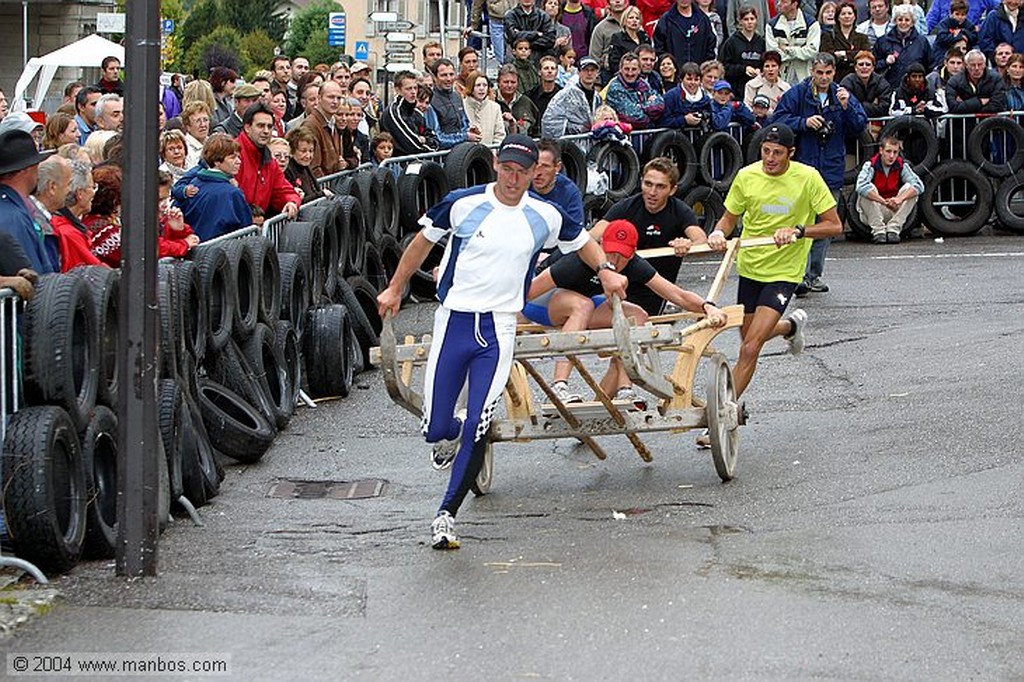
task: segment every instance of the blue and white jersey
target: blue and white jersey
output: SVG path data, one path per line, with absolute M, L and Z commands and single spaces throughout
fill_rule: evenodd
M 557 246 L 566 253 L 580 249 L 590 238 L 589 234 L 566 216 L 557 206 L 525 193 L 518 206 L 507 206 L 496 198 L 491 184 L 451 192 L 420 219 L 424 236 L 435 244 L 448 234 L 449 238 L 439 270 L 437 297 L 447 309 L 465 312 L 499 312 L 514 313 L 522 310 L 539 252 Z

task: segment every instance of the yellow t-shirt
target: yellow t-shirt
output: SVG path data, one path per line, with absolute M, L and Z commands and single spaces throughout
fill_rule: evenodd
M 743 237 L 771 237 L 777 229 L 799 225 L 809 226 L 817 222 L 817 216 L 836 206 L 836 202 L 824 180 L 815 168 L 791 160 L 787 172 L 779 176 L 766 175 L 759 161 L 741 169 L 732 184 L 725 200 L 725 207 L 732 214 L 743 216 Z M 798 283 L 802 281 L 812 240 L 806 237 L 793 244 L 780 248 L 769 246 L 740 249 L 737 259 L 737 271 L 741 276 L 761 282 L 776 282 L 781 281 Z

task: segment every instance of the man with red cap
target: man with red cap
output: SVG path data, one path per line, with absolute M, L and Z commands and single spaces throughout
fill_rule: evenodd
M 576 252 L 559 258 L 533 281 L 523 313 L 531 321 L 548 326 L 557 326 L 566 331 L 611 327 L 612 310 L 592 270 L 582 261 Z M 620 219 L 609 222 L 604 229 L 601 244 L 609 263 L 633 285 L 643 285 L 660 298 L 688 311 L 706 314 L 716 326 L 724 324 L 727 316 L 714 305 L 697 294 L 682 289 L 659 274 L 655 268 L 643 258 L 635 255 L 639 238 L 636 227 L 629 221 Z M 636 401 L 632 383 L 618 360 L 613 360 L 610 368 L 601 382 L 602 389 L 614 399 Z M 572 365 L 565 359 L 556 363 L 552 386 L 562 403 L 581 402 L 581 396 L 570 392 L 567 383 Z M 641 306 L 623 302 L 624 314 L 643 325 L 649 316 Z

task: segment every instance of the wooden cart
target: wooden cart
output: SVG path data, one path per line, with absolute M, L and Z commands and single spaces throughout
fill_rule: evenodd
M 595 436 L 625 435 L 643 461 L 651 461 L 651 453 L 638 434 L 664 431 L 678 433 L 697 428 L 708 428 L 715 470 L 724 482 L 733 479 L 738 453 L 738 428 L 743 422 L 743 411 L 735 395 L 731 369 L 724 355 L 710 345 L 721 332 L 741 326 L 744 312 L 740 305 L 724 307 L 728 320 L 724 326 L 713 327 L 699 315 L 689 312 L 652 317 L 646 325 L 636 326 L 624 317 L 620 301 L 613 299 L 613 328 L 561 333 L 535 324 L 518 326 L 512 370 L 504 393 L 506 416 L 491 422 L 484 465 L 472 489 L 478 495 L 489 491 L 493 476 L 493 443 L 574 437 L 587 445 L 600 460 L 607 456 Z M 385 318 L 380 349 L 373 349 L 372 360 L 382 368 L 387 391 L 396 403 L 418 417 L 422 416 L 422 377 L 414 378 L 414 370 L 426 364 L 432 336 L 426 334 L 418 341 L 409 335 L 398 345 L 390 317 Z M 619 357 L 636 387 L 654 398 L 643 403 L 611 400 L 580 359 L 585 356 Z M 533 362 L 538 358 L 566 357 L 595 394 L 595 402 L 563 404 Z M 774 244 L 772 238 L 730 240 L 707 297 L 718 301 L 740 247 Z M 703 398 L 694 394 L 694 381 L 700 361 L 706 357 L 706 392 Z M 670 256 L 672 248 L 638 251 L 642 257 Z M 550 403 L 538 405 L 530 384 L 531 379 Z M 698 245 L 690 253 L 709 253 L 707 245 Z

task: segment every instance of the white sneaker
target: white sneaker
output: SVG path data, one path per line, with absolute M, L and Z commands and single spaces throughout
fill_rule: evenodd
M 564 404 L 578 403 L 583 402 L 581 396 L 577 393 L 570 391 L 566 381 L 557 381 L 552 384 L 553 391 L 560 401 Z
M 457 454 L 461 443 L 462 427 L 466 419 L 467 413 L 465 409 L 461 409 L 455 414 L 455 418 L 460 424 L 460 433 L 453 439 L 443 439 L 433 444 L 431 455 L 431 464 L 434 469 L 439 470 L 444 470 L 450 467 L 454 459 Z
M 460 548 L 460 541 L 454 529 L 454 519 L 448 511 L 442 511 L 437 514 L 431 525 L 432 541 L 432 547 L 439 550 L 456 549 Z
M 805 345 L 804 328 L 807 318 L 807 313 L 803 309 L 797 308 L 784 319 L 789 320 L 793 326 L 791 333 L 783 337 L 789 347 L 789 351 L 793 356 L 800 354 L 804 349 Z
M 622 386 L 617 391 L 614 397 L 614 400 L 621 401 L 637 402 L 638 397 L 632 386 Z

